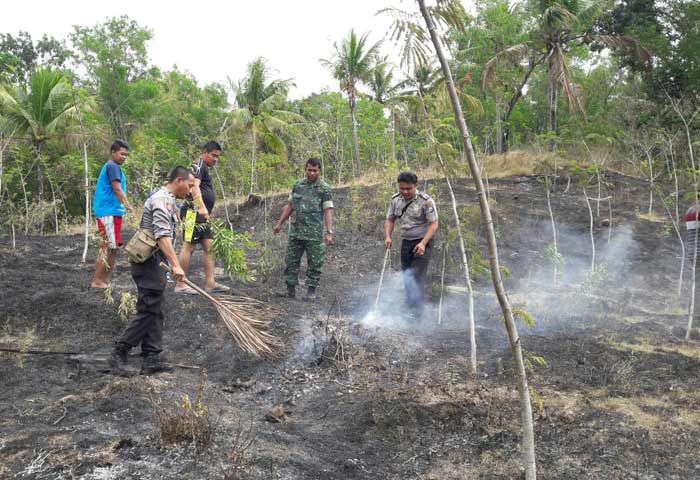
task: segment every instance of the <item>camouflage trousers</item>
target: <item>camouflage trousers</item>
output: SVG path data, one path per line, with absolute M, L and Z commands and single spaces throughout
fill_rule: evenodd
M 304 252 L 306 252 L 307 260 L 306 287 L 317 287 L 319 283 L 322 268 L 325 261 L 325 243 L 321 240 L 306 240 L 294 238 L 289 238 L 287 250 L 285 276 L 286 284 L 290 286 L 294 286 L 298 284 L 298 276 L 302 257 Z

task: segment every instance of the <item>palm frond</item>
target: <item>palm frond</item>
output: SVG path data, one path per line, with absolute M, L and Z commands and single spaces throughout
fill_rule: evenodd
M 523 43 L 506 48 L 506 49 L 498 53 L 485 64 L 482 81 L 482 91 L 485 91 L 490 84 L 495 80 L 495 69 L 499 61 L 506 60 L 516 63 L 520 62 L 530 54 L 530 45 L 527 43 Z
M 653 55 L 651 51 L 644 47 L 636 37 L 627 35 L 588 35 L 583 39 L 587 43 L 598 43 L 619 53 L 625 53 L 630 55 L 644 64 L 648 65 L 652 62 Z
M 569 110 L 573 113 L 579 111 L 585 115 L 585 110 L 581 102 L 582 94 L 581 87 L 571 81 L 571 74 L 567 64 L 565 56 L 560 46 L 556 46 L 553 56 L 555 60 L 554 64 L 557 68 L 551 73 L 557 77 L 558 82 L 562 85 L 562 89 L 568 101 Z

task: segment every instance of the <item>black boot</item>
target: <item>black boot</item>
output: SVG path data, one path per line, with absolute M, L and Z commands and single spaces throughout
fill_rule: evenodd
M 314 301 L 316 298 L 316 287 L 313 287 L 309 286 L 306 294 L 303 298 L 304 301 Z
M 293 285 L 287 285 L 286 290 L 286 292 L 280 292 L 276 295 L 284 298 L 288 298 L 295 299 L 296 297 L 296 293 L 295 286 Z
M 109 362 L 112 373 L 119 375 L 123 375 L 127 372 L 126 368 L 127 368 L 128 353 L 131 347 L 123 343 L 117 343 L 114 348 L 111 354 Z
M 174 371 L 174 367 L 167 366 L 163 363 L 158 354 L 146 354 L 144 357 L 142 367 L 140 371 L 141 375 L 150 375 L 164 372 L 169 373 Z

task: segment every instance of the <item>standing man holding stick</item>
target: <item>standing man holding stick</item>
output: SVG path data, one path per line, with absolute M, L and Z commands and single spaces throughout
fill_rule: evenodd
M 425 293 L 425 278 L 430 257 L 433 249 L 432 240 L 438 229 L 438 214 L 434 200 L 427 194 L 417 190 L 418 179 L 415 173 L 409 172 L 403 172 L 398 177 L 399 192 L 393 195 L 386 219 L 385 226 L 385 248 L 390 249 L 392 245 L 392 234 L 397 220 L 402 218 L 401 227 L 402 236 L 401 253 L 401 265 L 408 306 L 419 319 L 422 315 Z
M 302 298 L 307 301 L 315 300 L 322 268 L 325 261 L 325 247 L 333 242 L 332 219 L 333 205 L 330 186 L 321 177 L 321 162 L 315 158 L 309 158 L 305 166 L 306 179 L 296 182 L 289 197 L 289 202 L 284 208 L 278 221 L 274 228 L 274 234 L 279 234 L 284 223 L 293 213 L 294 215 L 288 241 L 285 273 L 287 290 L 280 295 L 290 298 L 296 298 L 296 286 L 298 282 L 298 275 L 302 256 L 305 250 L 307 257 L 307 271 L 306 278 L 307 294 Z
M 104 289 L 108 287 L 109 278 L 115 266 L 118 250 L 123 244 L 122 239 L 122 220 L 127 211 L 134 213 L 133 209 L 126 197 L 126 178 L 120 166 L 126 161 L 129 154 L 129 146 L 125 141 L 115 140 L 110 149 L 110 158 L 101 169 L 96 186 L 93 202 L 93 206 L 97 224 L 101 239 L 100 251 L 97 256 L 94 275 L 91 284 L 91 288 Z
M 163 364 L 159 356 L 162 350 L 162 335 L 164 318 L 161 307 L 166 283 L 165 271 L 159 267 L 160 262 L 167 261 L 170 265 L 173 277 L 180 282 L 184 281 L 185 273 L 180 264 L 172 244 L 175 232 L 174 228 L 177 218 L 176 198 L 186 198 L 194 185 L 194 177 L 186 167 L 177 166 L 170 172 L 168 183 L 152 194 L 145 203 L 144 210 L 136 237 L 141 235 L 158 246 L 148 250 L 147 258 L 140 263 L 130 256 L 132 275 L 138 289 L 137 311 L 113 349 L 110 360 L 110 366 L 113 373 L 122 375 L 126 373 L 128 353 L 131 348 L 141 345 L 143 360 L 141 374 L 148 375 L 173 369 Z M 132 244 L 133 238 L 127 247 L 127 254 Z

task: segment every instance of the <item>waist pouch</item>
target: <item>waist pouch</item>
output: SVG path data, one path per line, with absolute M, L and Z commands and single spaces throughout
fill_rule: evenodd
M 125 251 L 130 261 L 138 264 L 143 263 L 151 257 L 159 249 L 157 241 L 153 235 L 149 230 L 139 229 L 130 240 L 126 246 Z

